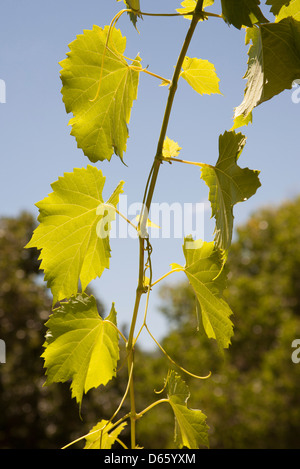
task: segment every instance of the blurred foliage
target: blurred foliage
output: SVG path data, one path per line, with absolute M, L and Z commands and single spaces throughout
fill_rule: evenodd
M 292 362 L 292 341 L 300 335 L 300 198 L 276 208 L 266 208 L 253 215 L 245 225 L 238 227 L 228 263 L 228 287 L 225 297 L 234 312 L 235 333 L 230 348 L 221 354 L 212 340 L 207 339 L 197 315 L 195 297 L 187 283 L 171 285 L 163 282 L 161 289 L 161 312 L 168 318 L 170 330 L 162 345 L 170 356 L 180 365 L 194 374 L 205 376 L 211 370 L 211 378 L 204 380 L 198 380 L 178 370 L 190 388 L 191 396 L 188 402 L 189 407 L 201 409 L 207 416 L 207 422 L 210 427 L 210 448 L 300 448 L 300 365 Z M 7 363 L 0 365 L 0 448 L 58 448 L 86 432 L 101 419 L 110 418 L 120 401 L 126 386 L 127 363 L 123 350 L 117 381 L 113 380 L 107 387 L 90 391 L 83 400 L 82 418 L 66 384 L 43 387 L 44 379 L 43 363 L 40 358 L 45 331 L 44 324 L 51 311 L 51 298 L 38 271 L 39 263 L 36 251 L 23 249 L 31 235 L 34 225 L 33 217 L 23 213 L 17 218 L 0 218 L 0 338 L 5 340 L 7 349 Z M 160 351 L 146 352 L 136 349 L 135 387 L 137 411 L 141 411 L 162 395 L 155 394 L 162 389 L 170 362 Z M 173 448 L 174 416 L 167 403 L 154 408 L 137 422 L 138 444 L 148 448 Z M 126 427 L 125 442 L 128 437 L 129 426 Z M 123 413 L 129 410 L 126 403 Z M 103 313 L 101 302 L 98 310 Z

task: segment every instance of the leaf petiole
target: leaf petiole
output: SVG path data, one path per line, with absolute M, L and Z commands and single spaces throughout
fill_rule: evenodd
M 124 449 L 128 449 L 128 447 L 118 438 L 117 437 L 115 441 L 119 443 Z
M 137 231 L 138 229 L 139 228 L 135 225 L 126 217 L 115 207 L 111 204 L 107 203 L 103 203 L 102 205 L 104 208 L 106 207 L 110 209 L 112 209 L 122 218 L 129 224 Z
M 98 433 L 99 433 L 99 429 L 97 429 L 81 436 L 74 440 L 69 443 L 61 448 L 62 450 L 67 448 L 86 438 L 91 435 Z M 127 414 L 124 416 L 116 422 L 110 427 L 110 430 L 122 423 L 122 422 L 128 418 L 129 418 L 130 414 Z M 107 425 L 105 425 L 102 430 L 103 431 L 106 426 Z M 118 438 L 117 441 L 121 444 Z M 109 432 L 104 432 L 107 433 Z
M 177 269 L 173 269 L 161 277 L 153 283 L 151 284 L 151 288 L 167 277 L 171 274 L 175 272 L 178 272 L 184 270 L 183 268 L 175 268 Z
M 173 157 L 161 157 L 162 161 L 164 161 L 168 162 L 172 161 L 185 164 L 197 166 L 201 167 L 204 166 L 210 166 L 210 165 L 199 162 L 194 162 L 181 159 L 180 159 Z
M 126 389 L 122 399 L 118 407 L 111 418 L 110 419 L 106 424 L 103 429 L 104 429 L 109 425 L 119 412 L 120 411 L 127 396 L 129 391 L 131 379 L 132 379 L 133 367 L 133 362 L 131 365 L 128 381 Z
M 99 432 L 99 430 L 95 430 L 95 431 L 90 432 L 74 440 L 61 448 L 62 450 L 65 449 L 66 449 L 72 445 L 75 444 L 85 438 L 89 436 Z

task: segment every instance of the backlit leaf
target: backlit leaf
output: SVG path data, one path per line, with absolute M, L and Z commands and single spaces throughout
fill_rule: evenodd
M 207 336 L 216 340 L 221 348 L 226 348 L 229 346 L 231 337 L 233 334 L 233 325 L 229 318 L 232 313 L 231 309 L 222 297 L 223 292 L 226 287 L 226 273 L 223 267 L 223 261 L 222 252 L 215 246 L 214 242 L 207 243 L 200 240 L 195 241 L 190 237 L 186 237 L 184 243 L 183 250 L 186 261 L 185 266 L 181 268 L 185 273 L 196 295 L 200 308 L 203 326 Z M 172 268 L 177 270 L 180 266 L 172 264 Z
M 114 428 L 112 423 L 105 420 L 101 420 L 98 424 L 93 427 L 90 432 L 86 437 L 86 443 L 83 449 L 111 449 L 116 440 L 127 424 L 128 423 L 124 422 Z M 113 430 L 110 429 L 113 427 Z
M 281 20 L 290 16 L 294 18 L 295 20 L 300 21 L 300 0 L 269 0 L 265 3 L 268 5 L 272 5 L 271 10 L 271 11 L 277 18 L 276 17 L 276 22 L 281 21 Z
M 185 447 L 191 449 L 199 449 L 200 446 L 204 446 L 209 447 L 208 436 L 208 427 L 206 423 L 206 417 L 200 410 L 190 409 L 187 406 L 187 402 L 190 396 L 190 393 L 188 387 L 178 374 L 173 371 L 169 373 L 167 385 L 168 387 L 168 400 L 173 410 L 175 418 L 175 442 L 179 448 Z
M 107 48 L 106 43 L 109 27 L 102 29 L 95 25 L 92 30 L 87 30 L 69 45 L 70 50 L 66 59 L 61 62 L 62 93 L 67 113 L 73 113 L 74 117 L 70 121 L 72 128 L 71 134 L 76 138 L 78 147 L 82 149 L 85 155 L 93 162 L 111 159 L 113 152 L 122 159 L 128 137 L 128 126 L 133 102 L 137 97 L 137 93 L 139 78 L 139 71 L 132 69 L 127 63 L 123 56 L 126 45 L 126 38 L 122 36 L 120 30 L 112 29 Z M 134 67 L 140 68 L 140 59 L 138 56 L 133 63 Z
M 249 49 L 248 69 L 245 75 L 247 82 L 243 102 L 235 109 L 234 118 L 235 122 L 242 115 L 245 120 L 255 107 L 264 102 L 272 98 L 286 89 L 291 89 L 293 81 L 300 78 L 300 22 L 290 17 L 288 17 L 277 23 L 271 23 L 262 25 L 258 28 L 251 28 L 247 29 L 246 38 L 246 44 L 252 43 Z
M 146 223 L 146 227 L 155 228 L 161 229 L 159 228 L 161 227 L 153 222 L 148 218 Z M 140 219 L 140 214 L 138 214 L 135 218 L 135 219 L 138 223 Z
M 249 113 L 249 114 L 245 116 L 242 114 L 235 118 L 234 120 L 234 124 L 230 130 L 232 131 L 236 129 L 249 124 L 250 123 L 252 123 L 252 112 Z
M 78 294 L 66 302 L 62 302 L 59 307 L 55 309 L 46 324 L 48 330 L 44 346 L 45 350 L 42 356 L 45 360 L 46 374 L 47 378 L 46 385 L 56 382 L 64 382 L 71 380 L 72 397 L 76 398 L 77 403 L 81 404 L 83 394 L 88 392 L 92 388 L 107 384 L 116 374 L 116 369 L 119 358 L 119 339 L 118 332 L 112 324 L 116 324 L 116 312 L 113 304 L 110 315 L 103 321 L 98 312 L 95 297 L 84 294 Z
M 200 94 L 209 94 L 216 93 L 221 94 L 219 88 L 219 79 L 217 76 L 214 65 L 208 61 L 196 58 L 185 57 L 182 68 L 184 68 L 180 75 L 183 78 L 190 84 L 194 90 Z
M 109 268 L 110 251 L 109 236 L 109 231 L 104 232 L 105 236 L 100 237 L 98 224 L 102 226 L 106 219 L 103 212 L 97 216 L 97 209 L 103 202 L 102 193 L 105 181 L 101 171 L 89 165 L 88 167 L 79 169 L 75 168 L 72 173 L 66 173 L 51 185 L 53 192 L 40 202 L 36 204 L 39 210 L 38 225 L 27 247 L 35 247 L 40 250 L 41 267 L 44 271 L 47 284 L 52 291 L 54 304 L 58 301 L 78 293 L 78 284 L 80 279 L 82 290 L 94 279 L 101 276 L 105 268 Z M 123 192 L 122 188 L 124 184 L 122 180 L 108 202 L 116 206 L 119 200 L 119 195 Z
M 226 22 L 234 26 L 239 29 L 243 26 L 251 27 L 257 23 L 264 23 L 268 21 L 264 16 L 259 7 L 261 1 L 257 0 L 221 0 L 222 8 L 222 14 Z
M 210 190 L 209 195 L 212 211 L 212 217 L 216 218 L 215 239 L 217 247 L 227 252 L 232 241 L 233 223 L 233 207 L 236 203 L 245 201 L 253 195 L 261 185 L 258 177 L 259 171 L 241 168 L 237 165 L 237 161 L 246 143 L 246 137 L 240 133 L 230 132 L 226 132 L 219 137 L 219 157 L 215 166 L 202 164 L 201 177 L 206 183 Z

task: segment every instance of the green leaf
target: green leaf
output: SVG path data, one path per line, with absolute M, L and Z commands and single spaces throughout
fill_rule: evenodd
M 229 346 L 231 337 L 233 334 L 233 325 L 229 318 L 232 313 L 231 309 L 222 297 L 223 291 L 226 287 L 226 274 L 224 269 L 222 253 L 213 242 L 208 243 L 201 240 L 194 241 L 191 237 L 187 237 L 184 242 L 183 250 L 186 261 L 186 265 L 182 269 L 185 273 L 193 289 L 199 303 L 202 319 L 203 326 L 207 336 L 217 341 L 220 348 L 226 348 Z M 177 269 L 181 267 L 172 263 L 172 267 Z
M 137 17 L 141 17 L 140 13 L 139 15 L 138 13 L 140 10 L 140 1 L 138 0 L 123 0 L 127 8 L 134 10 L 136 13 L 130 12 L 129 13 L 130 18 L 135 27 L 136 27 Z M 119 1 L 123 1 L 121 0 L 116 0 Z
M 243 102 L 235 109 L 234 118 L 235 122 L 242 115 L 245 119 L 253 109 L 260 104 L 272 98 L 286 89 L 291 89 L 294 80 L 300 77 L 300 22 L 295 21 L 291 16 L 277 23 L 262 25 L 258 28 L 248 28 L 246 35 L 246 44 L 252 43 L 249 49 L 248 69 L 245 76 L 247 82 Z
M 176 11 L 181 14 L 185 15 L 184 18 L 191 19 L 192 19 L 192 15 L 186 15 L 186 14 L 191 12 L 194 11 L 195 8 L 197 4 L 197 1 L 195 0 L 184 0 L 181 4 L 182 8 L 178 8 Z M 203 10 L 207 7 L 212 5 L 214 2 L 214 0 L 204 0 L 203 3 Z
M 271 9 L 270 10 L 277 18 L 276 17 L 276 22 L 281 21 L 281 20 L 290 16 L 297 20 L 298 21 L 300 21 L 300 0 L 267 0 L 266 4 L 271 5 Z
M 289 2 L 286 0 L 285 3 L 280 10 L 276 19 L 277 22 L 280 21 L 285 18 L 289 17 L 289 16 L 294 18 L 295 20 L 300 21 L 300 1 L 298 0 L 290 0 Z
M 98 424 L 93 427 L 90 432 L 86 437 L 86 443 L 84 449 L 111 449 L 113 445 L 127 424 L 128 423 L 124 422 L 117 426 L 110 432 L 113 426 L 111 422 L 109 423 L 105 420 L 101 420 Z
M 137 97 L 137 92 L 139 79 L 140 57 L 136 58 L 133 64 L 136 70 L 129 66 L 123 56 L 126 45 L 126 38 L 122 36 L 120 30 L 112 29 L 107 48 L 106 44 L 109 27 L 102 29 L 95 25 L 92 30 L 87 30 L 69 45 L 70 51 L 65 59 L 60 63 L 61 67 L 62 93 L 67 113 L 73 113 L 74 117 L 70 121 L 72 128 L 71 134 L 76 138 L 77 145 L 92 162 L 96 162 L 100 160 L 110 160 L 113 152 L 122 159 L 126 146 L 128 135 L 128 126 L 133 102 Z
M 175 417 L 175 442 L 179 448 L 186 447 L 190 449 L 199 449 L 200 446 L 204 446 L 209 447 L 208 436 L 208 427 L 206 424 L 206 416 L 199 410 L 189 409 L 187 406 L 187 402 L 190 396 L 189 388 L 179 375 L 172 370 L 168 377 L 168 400 L 173 410 Z
M 181 149 L 182 149 L 178 144 L 178 143 L 172 140 L 168 137 L 166 137 L 163 147 L 163 156 L 164 158 L 177 157 L 179 154 Z
M 221 0 L 222 8 L 222 14 L 224 18 L 227 23 L 232 25 L 239 29 L 243 26 L 251 27 L 257 23 L 265 23 L 269 21 L 264 17 L 259 7 L 261 1 L 257 0 Z
M 56 382 L 64 382 L 71 380 L 72 397 L 81 405 L 83 394 L 88 392 L 92 388 L 107 384 L 116 374 L 116 369 L 119 358 L 119 337 L 118 332 L 112 324 L 116 325 L 116 312 L 113 304 L 110 315 L 103 321 L 98 312 L 95 297 L 84 294 L 78 294 L 66 302 L 62 302 L 59 307 L 55 309 L 46 324 L 48 330 L 44 346 L 45 350 L 42 356 L 45 360 L 46 374 L 47 378 L 46 385 Z
M 89 165 L 87 168 L 76 169 L 71 173 L 66 173 L 51 185 L 53 192 L 40 202 L 36 204 L 39 209 L 39 225 L 34 232 L 32 237 L 26 248 L 35 247 L 40 250 L 41 267 L 44 271 L 47 285 L 51 290 L 53 295 L 53 303 L 69 297 L 77 293 L 79 280 L 83 291 L 93 279 L 101 276 L 105 268 L 109 268 L 110 251 L 109 236 L 109 230 L 103 238 L 97 236 L 97 225 L 103 223 L 103 214 L 97 215 L 97 208 L 103 203 L 102 192 L 105 182 L 105 178 L 100 170 Z M 123 192 L 122 188 L 124 184 L 122 180 L 109 200 L 115 207 L 119 200 L 119 195 Z
M 196 58 L 185 57 L 182 68 L 184 68 L 180 75 L 183 78 L 190 84 L 194 90 L 200 94 L 208 94 L 217 93 L 221 94 L 219 88 L 219 79 L 217 76 L 214 65 L 208 61 Z
M 219 157 L 215 166 L 202 164 L 201 177 L 206 183 L 210 190 L 209 195 L 212 211 L 212 217 L 216 218 L 215 239 L 217 247 L 227 252 L 231 244 L 233 228 L 233 207 L 236 203 L 245 201 L 253 195 L 261 185 L 258 177 L 259 171 L 241 168 L 237 165 L 237 161 L 246 143 L 246 138 L 242 133 L 226 132 L 219 137 Z
M 267 0 L 266 3 L 266 5 L 271 5 L 270 11 L 272 12 L 274 16 L 277 16 L 280 10 L 284 5 L 288 5 L 290 2 L 290 0 Z
M 232 131 L 236 129 L 246 125 L 246 126 L 250 123 L 252 123 L 252 112 L 249 113 L 249 114 L 245 116 L 242 114 L 240 115 L 234 119 L 234 123 L 231 129 L 230 130 Z

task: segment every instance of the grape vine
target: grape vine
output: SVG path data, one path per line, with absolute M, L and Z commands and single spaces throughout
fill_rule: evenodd
M 148 304 L 152 289 L 177 271 L 185 274 L 195 294 L 202 326 L 208 338 L 216 341 L 221 351 L 229 347 L 233 334 L 232 311 L 222 296 L 227 284 L 226 263 L 231 244 L 234 224 L 233 207 L 253 196 L 260 186 L 259 172 L 238 165 L 247 138 L 235 129 L 251 124 L 255 108 L 285 90 L 291 88 L 294 80 L 300 78 L 300 0 L 267 0 L 273 22 L 262 14 L 259 0 L 220 0 L 218 14 L 207 11 L 215 0 L 184 0 L 176 11 L 162 14 L 142 11 L 139 0 L 124 0 L 125 6 L 105 27 L 94 26 L 92 30 L 86 30 L 70 43 L 66 58 L 61 62 L 62 97 L 67 113 L 71 113 L 70 125 L 78 146 L 90 161 L 86 168 L 74 168 L 73 172 L 66 173 L 51 185 L 53 191 L 37 204 L 39 224 L 26 247 L 40 250 L 41 268 L 53 298 L 53 310 L 48 321 L 43 356 L 46 372 L 46 384 L 71 381 L 71 394 L 81 408 L 83 396 L 91 389 L 106 385 L 111 379 L 118 379 L 118 365 L 120 358 L 120 340 L 125 344 L 129 379 L 120 404 L 109 420 L 101 420 L 85 435 L 65 447 L 84 439 L 86 448 L 110 449 L 114 445 L 127 448 L 121 437 L 124 428 L 130 424 L 131 449 L 139 448 L 135 422 L 158 405 L 169 405 L 175 417 L 175 443 L 178 448 L 196 449 L 209 446 L 207 417 L 202 410 L 188 408 L 190 392 L 182 376 L 187 373 L 197 379 L 209 379 L 210 375 L 194 374 L 172 359 L 155 338 L 147 323 Z M 245 78 L 247 83 L 241 104 L 234 109 L 233 127 L 219 136 L 219 155 L 215 165 L 180 159 L 180 146 L 167 136 L 168 126 L 177 89 L 183 78 L 199 95 L 219 93 L 219 80 L 214 65 L 207 60 L 188 57 L 188 50 L 196 29 L 204 21 L 224 21 L 233 28 L 246 29 L 246 44 L 250 44 Z M 171 270 L 157 280 L 153 279 L 151 240 L 147 230 L 150 222 L 148 218 L 161 166 L 169 163 L 190 165 L 191 171 L 196 169 L 208 188 L 212 216 L 215 220 L 214 240 L 209 242 L 187 236 L 183 241 L 184 265 L 172 264 Z M 96 164 L 117 155 L 123 163 L 132 108 L 138 94 L 140 73 L 147 73 L 168 88 L 168 98 L 152 165 L 142 197 L 142 210 L 135 225 L 118 210 L 119 197 L 123 193 L 124 181 L 119 183 L 107 201 L 102 196 L 106 178 Z M 111 255 L 110 238 L 111 222 L 118 216 L 122 217 L 137 231 L 139 272 L 135 300 L 128 337 L 119 330 L 115 300 L 106 319 L 100 318 L 95 298 L 86 293 L 87 285 L 109 268 Z M 180 17 L 189 24 L 171 81 L 142 66 L 142 59 L 138 54 L 132 60 L 126 56 L 126 39 L 116 25 L 123 14 L 128 14 L 135 28 L 140 18 L 151 16 Z M 135 346 L 144 328 L 170 362 L 162 392 L 164 396 L 142 410 L 136 408 L 135 389 Z M 142 326 L 136 330 L 143 294 L 146 301 Z M 131 410 L 120 418 L 119 413 L 127 399 Z

